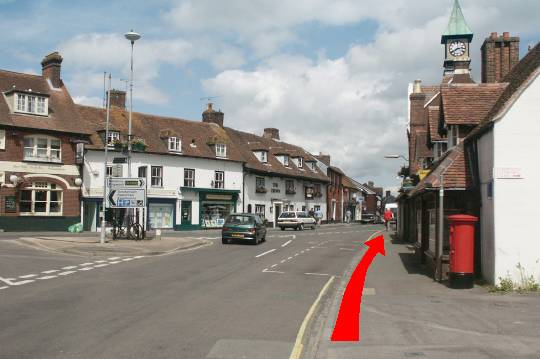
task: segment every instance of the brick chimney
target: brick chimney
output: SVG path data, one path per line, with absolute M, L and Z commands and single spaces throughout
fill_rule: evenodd
M 318 154 L 320 155 L 315 156 L 317 159 L 327 166 L 330 166 L 331 160 L 331 159 L 330 155 L 325 155 L 321 153 Z
M 214 123 L 220 126 L 221 127 L 223 127 L 224 121 L 224 113 L 220 111 L 216 111 L 213 109 L 213 105 L 212 103 L 208 103 L 208 108 L 203 112 L 202 117 L 202 121 L 208 123 Z
M 41 63 L 42 67 L 42 76 L 48 78 L 54 88 L 60 88 L 62 83 L 61 78 L 61 64 L 63 60 L 61 56 L 58 52 L 54 52 L 45 56 Z
M 280 140 L 279 131 L 279 129 L 275 128 L 265 128 L 264 130 L 263 137 L 265 138 L 277 140 Z
M 110 92 L 110 106 L 113 107 L 123 109 L 127 108 L 126 107 L 126 92 L 121 90 L 112 89 Z
M 482 83 L 491 83 L 500 82 L 519 61 L 519 53 L 520 37 L 511 37 L 509 32 L 505 32 L 500 37 L 495 31 L 489 36 L 491 37 L 486 38 L 481 48 L 482 65 L 481 63 L 482 79 Z

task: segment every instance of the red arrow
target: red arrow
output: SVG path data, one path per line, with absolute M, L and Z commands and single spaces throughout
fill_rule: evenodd
M 369 248 L 354 271 L 344 293 L 339 312 L 331 339 L 333 341 L 360 341 L 359 331 L 360 325 L 360 310 L 365 279 L 368 269 L 377 254 L 381 254 L 385 257 L 384 238 L 382 235 L 364 243 L 369 247 Z

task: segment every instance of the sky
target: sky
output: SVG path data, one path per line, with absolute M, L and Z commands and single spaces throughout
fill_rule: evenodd
M 301 146 L 315 154 L 322 152 L 331 155 L 332 164 L 340 167 L 351 177 L 361 182 L 372 180 L 378 185 L 394 190 L 400 184 L 396 174 L 403 161 L 383 159 L 385 154 L 407 154 L 407 87 L 414 79 L 421 79 L 424 84 L 438 84 L 441 80 L 444 51 L 440 38 L 448 22 L 453 0 L 226 0 L 117 0 L 113 1 L 43 0 L 0 0 L 0 69 L 40 74 L 40 62 L 44 55 L 57 50 L 63 55 L 62 76 L 75 102 L 100 107 L 103 102 L 103 72 L 112 73 L 114 88 L 125 89 L 129 73 L 130 44 L 122 35 L 132 29 L 143 35 L 134 48 L 134 110 L 199 121 L 209 97 L 225 114 L 225 125 L 260 135 L 265 127 L 279 127 L 282 140 Z M 474 34 L 472 70 L 474 79 L 479 80 L 480 45 L 490 33 L 507 31 L 521 37 L 521 56 L 540 38 L 538 23 L 540 0 L 460 0 L 464 14 Z

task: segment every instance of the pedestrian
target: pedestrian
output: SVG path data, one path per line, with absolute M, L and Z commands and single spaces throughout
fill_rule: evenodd
M 351 209 L 347 209 L 346 214 L 346 223 L 350 223 L 352 214 L 350 210 Z
M 317 225 L 320 225 L 322 221 L 323 215 L 322 211 L 318 208 L 315 212 L 316 222 L 317 220 Z
M 385 213 L 384 214 L 384 219 L 386 227 L 386 231 L 388 231 L 390 221 L 394 218 L 393 213 L 390 209 L 386 209 Z
M 315 212 L 313 208 L 311 208 L 308 213 L 309 217 L 316 219 L 315 218 Z

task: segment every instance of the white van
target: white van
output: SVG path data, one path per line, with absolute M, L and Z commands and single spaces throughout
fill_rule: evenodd
M 287 212 L 282 212 L 278 218 L 277 225 L 279 227 L 283 230 L 287 228 L 292 228 L 296 230 L 302 230 L 307 227 L 311 227 L 311 229 L 315 229 L 316 225 L 316 220 L 308 215 L 308 213 L 300 211 L 285 211 Z

